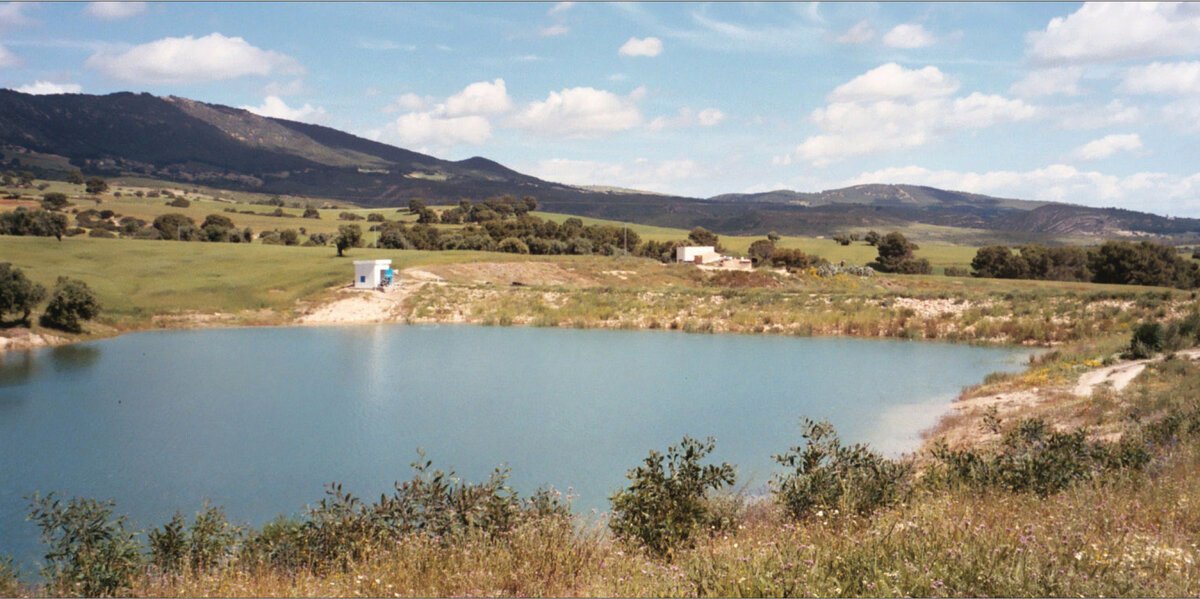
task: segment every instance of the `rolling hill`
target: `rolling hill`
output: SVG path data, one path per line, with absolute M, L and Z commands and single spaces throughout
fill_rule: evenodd
M 533 195 L 550 211 L 673 227 L 703 226 L 726 234 L 760 234 L 773 229 L 783 234 L 820 235 L 851 228 L 882 228 L 916 223 L 967 228 L 1023 236 L 1079 236 L 1166 235 L 1192 239 L 1200 236 L 1200 220 L 1168 217 L 1125 210 L 1010 199 L 911 185 L 864 185 L 812 193 L 783 190 L 753 194 L 728 194 L 707 198 L 689 198 L 610 187 L 579 187 L 541 180 L 482 157 L 450 161 L 362 138 L 328 127 L 260 116 L 240 109 L 171 96 L 159 97 L 142 93 L 32 95 L 0 89 L 0 141 L 9 169 L 35 170 L 42 177 L 61 178 L 73 167 L 98 176 L 137 176 L 230 189 L 340 199 L 368 206 L 397 206 L 415 197 L 434 202 L 480 199 L 500 194 Z

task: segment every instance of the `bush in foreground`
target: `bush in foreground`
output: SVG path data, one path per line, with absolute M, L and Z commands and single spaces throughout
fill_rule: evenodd
M 668 447 L 664 466 L 664 455 L 652 450 L 642 465 L 628 472 L 630 486 L 611 497 L 612 517 L 609 527 L 617 537 L 638 542 L 654 555 L 668 555 L 674 551 L 691 545 L 697 532 L 712 522 L 708 493 L 733 484 L 735 479 L 734 467 L 726 463 L 704 465 L 700 462 L 714 450 L 716 444 L 711 438 L 701 441 L 685 436 L 679 445 Z

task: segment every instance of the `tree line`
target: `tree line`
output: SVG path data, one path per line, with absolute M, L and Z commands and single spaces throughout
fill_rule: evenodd
M 1012 247 L 1000 245 L 987 246 L 979 249 L 971 264 L 975 276 L 987 278 L 1071 281 L 1113 284 L 1159 286 L 1191 289 L 1200 286 L 1200 265 L 1177 252 L 1173 247 L 1148 241 L 1108 241 L 1097 247 L 1060 246 L 1050 247 L 1033 244 Z

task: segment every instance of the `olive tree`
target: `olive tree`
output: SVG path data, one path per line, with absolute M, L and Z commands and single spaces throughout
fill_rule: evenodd
M 100 305 L 94 293 L 85 282 L 60 276 L 49 302 L 39 321 L 44 326 L 71 332 L 82 332 L 82 322 L 94 319 L 100 312 Z
M 22 271 L 10 263 L 0 263 L 0 321 L 6 313 L 20 314 L 20 321 L 27 323 L 33 310 L 46 296 L 46 291 L 43 286 L 28 279 Z

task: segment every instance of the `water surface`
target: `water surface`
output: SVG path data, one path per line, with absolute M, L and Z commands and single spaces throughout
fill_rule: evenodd
M 0 355 L 0 550 L 28 565 L 42 552 L 23 497 L 35 491 L 113 499 L 140 526 L 160 526 L 178 509 L 191 514 L 207 500 L 225 507 L 233 521 L 257 525 L 320 500 L 324 483 L 335 481 L 371 499 L 406 477 L 420 447 L 441 467 L 455 467 L 464 478 L 482 481 L 498 464 L 512 467 L 512 483 L 524 493 L 544 484 L 575 491 L 579 510 L 605 509 L 606 500 L 651 448 L 663 449 L 684 435 L 717 438 L 716 459 L 736 464 L 740 482 L 761 488 L 775 470 L 770 457 L 799 442 L 799 418 L 829 419 L 848 441 L 864 441 L 892 454 L 916 448 L 920 431 L 932 425 L 963 386 L 979 382 L 988 372 L 1019 369 L 1026 352 L 935 343 L 842 339 L 522 328 L 381 325 L 331 328 L 267 328 L 153 332 L 23 354 Z

